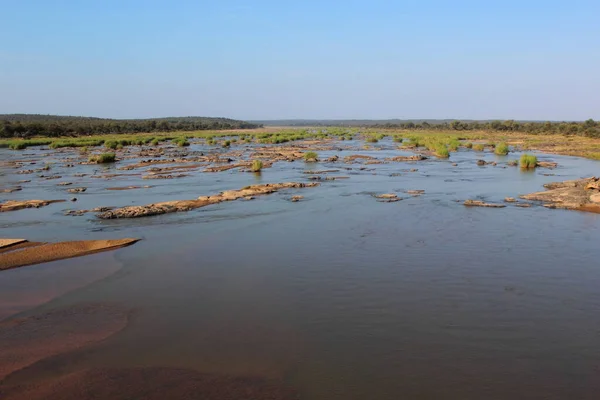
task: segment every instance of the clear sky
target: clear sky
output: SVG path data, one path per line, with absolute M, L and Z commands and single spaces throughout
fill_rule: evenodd
M 331 119 L 433 118 L 571 120 L 600 119 L 600 0 L 303 0 L 163 0 L 0 0 L 0 113 L 35 113 L 126 118 L 197 115 L 252 119 L 306 118 Z

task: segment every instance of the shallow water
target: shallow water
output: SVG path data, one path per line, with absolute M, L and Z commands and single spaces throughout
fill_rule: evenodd
M 57 183 L 66 180 L 89 189 L 74 203 L 59 203 L 43 208 L 1 214 L 0 236 L 42 240 L 60 240 L 141 237 L 144 241 L 101 258 L 113 274 L 85 287 L 70 292 L 30 312 L 91 301 L 115 301 L 137 311 L 126 329 L 92 350 L 83 351 L 69 363 L 68 368 L 97 366 L 122 367 L 157 366 L 188 367 L 203 372 L 278 378 L 299 391 L 302 399 L 507 399 L 595 399 L 600 390 L 600 269 L 599 261 L 600 215 L 535 207 L 494 209 L 464 207 L 459 201 L 476 197 L 492 202 L 542 189 L 542 183 L 598 175 L 600 162 L 552 155 L 538 155 L 540 159 L 559 162 L 559 169 L 528 172 L 500 165 L 519 156 L 517 152 L 505 157 L 460 150 L 449 159 L 372 165 L 334 164 L 277 163 L 258 176 L 233 170 L 217 173 L 194 172 L 184 179 L 143 181 L 137 176 L 118 177 L 111 180 L 66 177 L 76 172 L 92 172 L 98 166 L 53 167 L 51 173 L 64 174 L 62 179 L 25 183 L 21 192 L 0 195 L 2 199 L 70 198 Z M 256 183 L 307 181 L 305 170 L 341 169 L 329 176 L 350 176 L 345 180 L 323 182 L 319 187 L 280 192 L 251 201 L 227 202 L 185 213 L 130 220 L 97 221 L 91 213 L 81 217 L 63 217 L 63 210 L 191 198 Z M 36 266 L 0 273 L 0 289 L 26 280 L 43 290 L 44 275 L 30 274 Z M 383 158 L 400 154 L 388 139 L 372 147 L 383 149 L 319 152 L 320 156 L 362 154 Z M 36 159 L 51 151 L 26 149 L 31 155 L 0 149 L 0 158 Z M 68 276 L 70 268 L 89 265 L 91 258 L 68 259 L 69 268 L 57 268 L 57 276 Z M 395 203 L 378 203 L 371 194 L 394 192 L 405 199 Z M 13 175 L 14 169 L 2 167 L 3 185 L 37 175 Z M 149 189 L 108 192 L 104 187 L 153 184 Z M 498 167 L 474 165 L 477 158 L 500 161 Z M 405 195 L 404 190 L 425 189 L 423 196 Z M 297 204 L 286 200 L 296 193 L 306 198 Z M 359 146 L 353 142 L 340 142 L 340 146 Z

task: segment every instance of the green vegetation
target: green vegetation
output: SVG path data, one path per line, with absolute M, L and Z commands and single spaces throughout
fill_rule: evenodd
M 484 151 L 484 145 L 482 144 L 474 144 L 473 146 L 473 150 L 476 151 L 480 152 Z
M 120 143 L 114 140 L 110 140 L 105 142 L 104 145 L 107 149 L 116 149 L 119 144 Z
M 535 155 L 523 154 L 520 159 L 520 167 L 524 169 L 529 169 L 538 167 L 537 166 L 537 158 Z
M 251 170 L 254 172 L 259 172 L 262 170 L 263 166 L 263 162 L 260 160 L 254 160 L 252 163 Z
M 376 138 L 378 137 L 373 136 L 368 136 L 365 140 L 366 142 L 371 143 L 376 143 L 380 140 Z
M 473 148 L 473 143 L 471 142 L 467 142 L 466 144 L 465 142 L 465 146 L 468 150 L 469 149 Z
M 230 140 L 226 140 L 222 145 L 223 148 L 227 148 L 231 146 L 231 142 Z
M 157 138 L 155 138 L 149 143 L 153 146 L 155 146 L 159 145 L 160 142 L 159 141 Z
M 218 130 L 233 129 L 251 129 L 260 127 L 262 125 L 224 118 L 186 117 L 122 120 L 85 117 L 78 117 L 20 114 L 10 114 L 8 115 L 0 115 L 0 138 L 28 138 L 37 136 L 56 137 L 113 134 L 184 131 Z
M 27 148 L 27 144 L 25 142 L 21 141 L 17 142 L 14 142 L 9 145 L 9 148 L 13 150 L 22 150 Z
M 448 150 L 451 151 L 457 151 L 460 146 L 460 141 L 457 139 L 450 139 L 448 142 Z
M 516 166 L 520 163 L 516 160 L 509 160 L 507 163 L 508 166 Z
M 434 152 L 437 157 L 440 158 L 449 158 L 449 151 L 447 147 L 442 145 L 439 145 L 435 150 Z
M 507 144 L 503 142 L 498 144 L 497 144 L 495 148 L 495 154 L 500 155 L 507 155 L 509 152 L 509 148 Z
M 318 159 L 318 154 L 312 151 L 309 151 L 304 154 L 304 160 L 308 162 L 313 161 L 317 161 Z
M 185 137 L 183 137 L 173 140 L 173 144 L 174 143 L 179 147 L 185 147 L 190 146 L 190 144 Z
M 94 155 L 89 158 L 89 162 L 94 162 L 99 164 L 104 163 L 110 163 L 115 162 L 116 157 L 115 153 L 105 153 L 98 155 Z

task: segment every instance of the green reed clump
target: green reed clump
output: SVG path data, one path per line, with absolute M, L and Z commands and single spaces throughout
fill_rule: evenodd
M 123 144 L 119 143 L 116 147 L 117 150 L 122 150 L 124 148 Z
M 185 137 L 180 138 L 176 139 L 175 138 L 174 143 L 179 147 L 185 147 L 190 146 L 190 144 Z
M 254 160 L 252 163 L 251 170 L 254 172 L 259 172 L 262 170 L 263 166 L 263 162 L 260 160 Z
M 318 157 L 318 155 L 317 153 L 312 151 L 309 151 L 304 154 L 304 160 L 308 162 L 315 161 L 317 161 Z
M 378 138 L 374 136 L 370 136 L 366 138 L 365 141 L 369 143 L 376 143 L 380 140 L 376 139 Z
M 497 144 L 495 148 L 495 154 L 500 155 L 507 155 L 509 152 L 509 148 L 507 144 L 503 142 L 498 144 Z
M 403 141 L 403 137 L 401 136 L 394 136 L 393 141 L 398 143 L 402 143 Z
M 153 146 L 155 146 L 159 145 L 159 140 L 156 138 L 155 138 L 149 143 Z
M 483 144 L 474 144 L 473 146 L 473 150 L 476 151 L 480 152 L 484 151 L 484 147 L 485 148 Z
M 442 145 L 439 145 L 439 146 L 435 148 L 435 155 L 439 158 L 449 158 L 450 155 L 447 147 Z
M 223 148 L 227 148 L 231 146 L 231 142 L 230 140 L 226 140 L 222 145 Z
M 26 143 L 22 141 L 17 141 L 19 142 L 12 142 L 9 144 L 9 148 L 13 150 L 23 150 L 27 148 L 27 144 Z
M 104 146 L 109 149 L 113 149 L 113 150 L 117 148 L 117 147 L 120 143 L 116 141 L 112 140 L 111 140 L 104 142 Z
M 520 167 L 524 169 L 529 169 L 538 167 L 537 166 L 537 158 L 535 155 L 523 154 L 520 159 Z
M 448 142 L 448 150 L 451 151 L 457 151 L 460 146 L 460 141 L 457 139 L 450 139 Z
M 116 158 L 116 157 L 115 153 L 102 153 L 104 154 L 94 155 L 89 158 L 89 162 L 94 162 L 99 164 L 106 163 L 110 163 L 115 162 Z
M 465 146 L 468 150 L 469 149 L 473 148 L 473 143 L 471 142 L 467 142 L 466 144 L 465 142 Z
M 520 163 L 516 160 L 509 160 L 507 163 L 508 166 L 516 166 Z

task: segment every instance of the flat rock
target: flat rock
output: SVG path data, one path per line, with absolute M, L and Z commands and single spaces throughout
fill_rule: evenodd
M 600 193 L 595 187 L 599 180 L 599 178 L 592 177 L 584 179 L 550 183 L 543 186 L 548 190 L 542 192 L 538 192 L 520 196 L 523 199 L 543 202 L 545 207 L 552 208 L 561 208 L 594 212 L 600 212 L 597 209 L 597 199 L 596 194 Z
M 86 191 L 88 189 L 85 187 L 76 187 L 78 188 L 73 188 L 67 189 L 67 192 L 72 193 L 81 193 Z
M 39 208 L 54 203 L 60 202 L 64 202 L 66 200 L 30 200 L 10 201 L 10 200 L 0 204 L 0 212 L 14 211 L 29 208 Z
M 477 200 L 467 200 L 463 203 L 465 206 L 472 207 L 478 207 L 499 208 L 503 208 L 507 206 L 503 204 L 487 203 L 483 201 Z
M 136 218 L 170 213 L 187 211 L 213 204 L 261 195 L 271 194 L 283 189 L 315 187 L 320 183 L 303 183 L 289 182 L 287 183 L 282 183 L 255 185 L 250 186 L 237 190 L 224 191 L 216 195 L 206 196 L 201 196 L 193 200 L 179 200 L 157 203 L 141 206 L 129 206 L 108 211 L 98 214 L 97 217 L 101 219 L 130 218 Z

